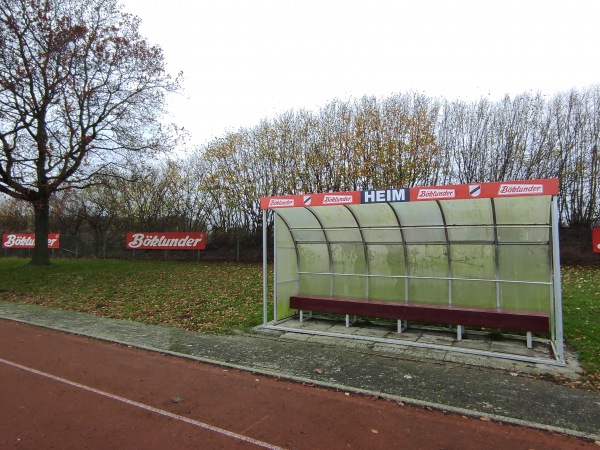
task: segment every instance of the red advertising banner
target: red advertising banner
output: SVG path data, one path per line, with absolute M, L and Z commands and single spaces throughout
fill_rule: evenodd
M 35 244 L 35 234 L 20 234 L 15 233 L 11 234 L 3 234 L 2 243 L 2 248 L 12 248 L 19 249 L 34 248 Z M 59 249 L 59 242 L 60 234 L 48 234 L 48 248 L 55 249 Z
M 131 232 L 126 235 L 126 249 L 163 250 L 204 250 L 206 243 L 206 232 Z
M 558 179 L 544 179 L 542 180 L 535 180 L 500 182 L 476 183 L 435 187 L 416 187 L 410 189 L 411 195 L 411 201 L 461 199 L 490 198 L 500 198 L 524 196 L 547 195 L 558 195 Z
M 310 206 L 322 206 L 356 204 L 401 202 L 414 201 L 449 200 L 485 198 L 501 198 L 523 196 L 546 195 L 557 195 L 559 190 L 558 179 L 533 180 L 479 183 L 439 186 L 341 192 L 337 193 L 304 194 L 261 198 L 261 209 L 271 209 Z
M 600 253 L 600 228 L 596 228 L 592 229 L 592 234 L 593 252 Z

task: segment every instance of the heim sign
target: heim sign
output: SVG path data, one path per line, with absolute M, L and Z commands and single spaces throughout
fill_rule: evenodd
M 2 243 L 2 248 L 26 249 L 35 248 L 35 234 L 20 234 L 14 233 L 12 234 L 3 234 Z M 55 249 L 59 249 L 59 242 L 60 234 L 48 234 L 48 248 Z
M 206 243 L 206 232 L 131 232 L 126 234 L 126 248 L 134 250 L 136 249 L 149 250 L 204 250 Z

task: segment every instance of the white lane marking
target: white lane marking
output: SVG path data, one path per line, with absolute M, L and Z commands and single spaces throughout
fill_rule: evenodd
M 277 446 L 258 440 L 227 430 L 182 416 L 141 403 L 127 399 L 123 397 L 103 391 L 63 378 L 47 373 L 10 361 L 0 358 L 0 362 L 19 369 L 56 381 L 94 393 L 138 408 L 158 414 L 221 434 L 225 436 L 245 442 L 250 443 L 263 448 L 273 450 L 285 450 L 281 447 Z

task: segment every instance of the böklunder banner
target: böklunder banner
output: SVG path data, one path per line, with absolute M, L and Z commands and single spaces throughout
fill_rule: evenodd
M 447 200 L 458 200 L 484 198 L 501 198 L 544 195 L 558 195 L 558 179 L 541 179 L 535 180 L 477 183 L 453 185 L 403 188 L 339 192 L 265 197 L 261 198 L 261 209 L 271 209 L 284 208 L 363 204 Z
M 593 229 L 592 230 L 592 234 L 593 252 L 595 252 L 600 253 L 600 228 L 595 228 Z
M 11 248 L 20 249 L 35 248 L 35 234 L 11 233 L 13 234 L 3 234 L 2 243 L 2 248 Z M 48 234 L 48 248 L 55 249 L 59 249 L 59 242 L 60 234 Z
M 161 250 L 204 250 L 206 243 L 206 232 L 131 232 L 126 235 L 126 249 Z

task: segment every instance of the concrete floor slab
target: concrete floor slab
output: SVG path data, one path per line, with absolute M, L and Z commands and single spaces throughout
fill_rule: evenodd
M 491 351 L 491 342 L 487 341 L 479 340 L 462 340 L 460 341 L 456 341 L 452 343 L 452 347 L 461 348 L 472 349 L 484 351 Z

